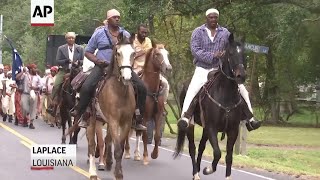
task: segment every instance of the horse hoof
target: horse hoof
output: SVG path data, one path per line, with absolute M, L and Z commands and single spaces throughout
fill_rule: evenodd
M 207 175 L 211 174 L 215 172 L 212 167 L 208 166 L 210 167 L 205 167 L 203 170 L 203 174 L 206 175 Z
M 149 163 L 148 159 L 146 158 L 144 158 L 143 163 L 143 165 L 148 165 Z
M 91 175 L 90 178 L 90 180 L 97 180 L 97 175 Z
M 130 153 L 126 153 L 124 158 L 127 159 L 131 159 Z
M 229 180 L 233 179 L 229 176 L 225 178 L 227 179 L 225 180 Z
M 200 178 L 199 173 L 196 173 L 193 178 L 193 180 L 200 180 Z
M 98 165 L 98 170 L 100 171 L 104 171 L 105 169 L 105 165 L 103 163 Z
M 140 156 L 134 156 L 134 161 L 140 161 L 141 160 Z
M 153 159 L 157 159 L 158 157 L 158 153 L 156 153 L 152 152 L 151 155 L 152 160 Z
M 107 165 L 106 167 L 106 171 L 111 171 L 112 167 L 111 163 L 110 165 Z

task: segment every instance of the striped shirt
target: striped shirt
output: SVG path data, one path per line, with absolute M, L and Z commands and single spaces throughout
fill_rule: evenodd
M 214 58 L 214 53 L 224 50 L 226 46 L 226 43 L 228 43 L 228 38 L 230 34 L 230 33 L 226 28 L 219 26 L 218 26 L 215 37 L 214 36 L 213 42 L 209 37 L 206 29 L 206 25 L 205 24 L 201 26 L 196 28 L 192 33 L 190 45 L 192 54 L 194 58 L 193 63 L 197 66 L 207 69 L 216 68 L 219 66 L 219 60 L 218 58 Z

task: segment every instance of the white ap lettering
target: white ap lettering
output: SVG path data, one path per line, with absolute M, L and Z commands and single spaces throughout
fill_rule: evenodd
M 43 6 L 43 14 L 40 6 L 36 6 L 32 17 L 37 17 L 35 16 L 44 17 L 48 17 L 46 16 L 52 12 L 52 7 L 50 6 Z

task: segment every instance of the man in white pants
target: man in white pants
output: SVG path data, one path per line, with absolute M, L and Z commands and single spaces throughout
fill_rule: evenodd
M 219 11 L 215 9 L 210 9 L 206 11 L 206 23 L 199 27 L 198 27 L 193 31 L 190 44 L 191 48 L 192 55 L 194 56 L 194 63 L 196 67 L 195 71 L 187 91 L 185 99 L 183 105 L 181 117 L 178 122 L 178 127 L 183 129 L 187 127 L 194 111 L 190 108 L 190 104 L 201 88 L 207 81 L 207 77 L 210 71 L 218 71 L 219 63 L 219 58 L 223 56 L 224 54 L 223 50 L 224 46 L 224 42 L 228 42 L 228 38 L 230 33 L 226 28 L 222 27 L 218 24 Z M 252 112 L 252 109 L 250 101 L 248 92 L 243 84 L 239 85 L 240 93 L 246 102 L 250 111 Z M 254 118 L 251 118 L 246 124 L 249 131 L 259 128 L 262 122 L 254 120 Z
M 9 117 L 9 122 L 12 122 L 14 113 L 15 113 L 14 99 L 15 89 L 16 87 L 15 82 L 16 81 L 12 80 L 12 72 L 10 71 L 8 71 L 5 78 L 3 80 L 6 87 L 5 90 L 6 91 L 2 98 L 2 107 L 4 115 L 3 117 L 3 121 L 6 121 L 7 117 Z

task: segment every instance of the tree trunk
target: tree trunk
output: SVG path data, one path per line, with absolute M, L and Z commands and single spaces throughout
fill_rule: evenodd
M 276 123 L 278 122 L 280 118 L 279 114 L 280 110 L 279 102 L 277 101 L 278 97 L 278 90 L 277 83 L 275 78 L 275 74 L 274 59 L 272 54 L 271 47 L 270 49 L 266 59 L 267 71 L 265 84 L 264 93 L 264 98 L 262 98 L 266 101 L 264 103 L 270 108 L 271 112 L 271 119 L 266 120 L 271 123 Z
M 257 104 L 260 104 L 261 97 L 260 94 L 258 78 L 257 68 L 256 63 L 257 65 L 257 58 L 255 53 L 251 64 L 250 87 L 249 93 L 250 97 L 251 101 L 252 99 L 252 103 L 253 105 Z
M 153 35 L 155 34 L 154 21 L 154 15 L 150 14 L 148 18 L 148 22 L 149 26 L 150 34 Z

